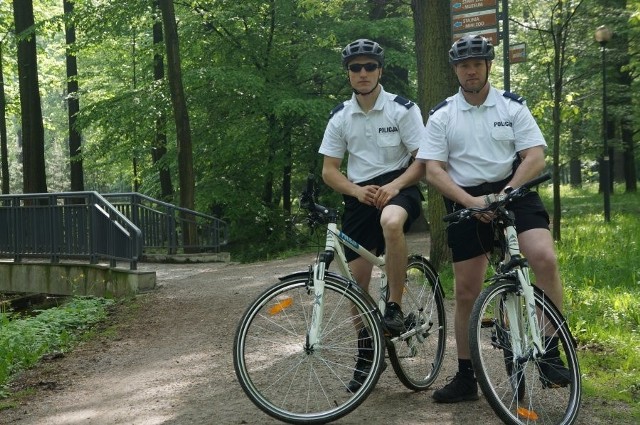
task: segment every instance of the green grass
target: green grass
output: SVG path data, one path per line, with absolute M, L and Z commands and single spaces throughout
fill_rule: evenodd
M 0 312 L 0 398 L 7 393 L 3 389 L 13 374 L 21 370 L 27 369 L 38 361 L 44 354 L 68 351 L 79 338 L 89 336 L 92 326 L 106 318 L 108 308 L 115 301 L 99 298 L 79 298 L 73 298 L 68 304 L 39 312 L 38 316 L 28 317 L 19 316 L 8 312 Z
M 561 239 L 557 244 L 557 252 L 565 291 L 564 310 L 580 348 L 580 359 L 584 382 L 585 395 L 632 404 L 631 415 L 640 422 L 640 193 L 623 194 L 623 188 L 617 187 L 615 194 L 611 198 L 611 220 L 607 223 L 604 219 L 603 196 L 597 193 L 597 186 L 592 185 L 581 189 L 573 189 L 567 186 L 561 187 Z M 551 212 L 551 188 L 540 191 Z

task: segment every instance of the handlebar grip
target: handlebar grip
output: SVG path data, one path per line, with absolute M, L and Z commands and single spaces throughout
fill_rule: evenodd
M 546 173 L 525 183 L 520 187 L 522 187 L 528 189 L 529 189 L 535 186 L 539 185 L 539 184 L 551 179 L 551 175 L 548 173 Z
M 443 217 L 443 221 L 446 222 L 451 222 L 457 219 L 459 215 L 459 213 L 458 212 L 455 212 L 448 214 Z

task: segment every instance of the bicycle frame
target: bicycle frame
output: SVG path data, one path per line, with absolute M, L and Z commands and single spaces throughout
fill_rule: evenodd
M 355 281 L 347 262 L 343 245 L 346 245 L 382 271 L 380 288 L 382 294 L 386 289 L 387 282 L 385 270 L 385 262 L 384 257 L 378 257 L 373 254 L 364 248 L 340 230 L 335 222 L 331 221 L 327 225 L 325 249 L 319 256 L 317 261 L 313 264 L 313 274 L 315 301 L 310 326 L 308 344 L 311 348 L 318 343 L 318 336 L 321 326 L 321 319 L 324 307 L 324 285 L 325 273 L 328 266 L 333 260 L 336 253 L 338 258 L 337 265 L 340 274 L 351 281 Z M 379 302 L 379 306 L 384 312 L 384 303 L 381 296 Z
M 504 228 L 504 235 L 506 243 L 503 260 L 499 263 L 498 272 L 488 280 L 493 281 L 505 278 L 511 280 L 515 276 L 518 287 L 517 293 L 505 299 L 505 307 L 509 323 L 520 325 L 511 334 L 514 361 L 524 361 L 526 355 L 535 358 L 539 358 L 546 352 L 542 340 L 537 313 L 535 305 L 534 290 L 531 282 L 528 263 L 521 255 L 515 224 L 515 218 L 512 211 L 506 210 L 505 214 L 507 218 Z M 530 330 L 535 349 L 533 353 L 522 353 L 522 340 L 527 337 L 522 326 L 522 304 L 516 301 L 518 296 L 524 296 L 526 312 L 533 325 Z

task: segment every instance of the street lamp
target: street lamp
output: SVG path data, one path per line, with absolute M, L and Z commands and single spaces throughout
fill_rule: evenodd
M 603 138 L 603 150 L 604 148 L 602 167 L 602 181 L 604 197 L 604 214 L 605 222 L 610 222 L 610 169 L 607 126 L 607 100 L 606 77 L 606 45 L 611 39 L 613 34 L 610 29 L 603 25 L 596 29 L 595 34 L 595 40 L 601 45 L 602 61 L 602 90 Z

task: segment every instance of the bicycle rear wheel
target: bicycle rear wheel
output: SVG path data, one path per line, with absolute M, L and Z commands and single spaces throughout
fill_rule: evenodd
M 539 288 L 534 288 L 535 301 L 539 325 L 544 338 L 545 350 L 550 350 L 552 337 L 557 338 L 559 355 L 533 358 L 534 351 L 530 328 L 533 324 L 527 316 L 523 297 L 516 294 L 515 282 L 503 280 L 488 286 L 479 296 L 474 306 L 470 319 L 470 341 L 471 357 L 480 388 L 496 414 L 507 424 L 572 424 L 577 417 L 581 398 L 581 379 L 575 345 L 566 321 L 554 305 Z M 568 370 L 566 382 L 551 383 L 545 373 L 549 373 L 549 366 L 558 367 L 558 357 Z M 520 324 L 510 323 L 505 312 L 505 304 L 516 300 L 516 308 Z M 511 336 L 517 331 L 514 326 L 521 326 L 519 347 L 512 346 L 518 339 Z
M 440 370 L 444 356 L 446 337 L 446 320 L 443 295 L 437 274 L 427 259 L 420 256 L 410 256 L 408 264 L 402 302 L 402 308 L 405 318 L 405 326 L 408 330 L 400 336 L 392 339 L 389 348 L 389 357 L 395 372 L 399 379 L 407 388 L 417 391 L 428 389 L 435 380 Z
M 313 291 L 313 279 L 306 273 L 288 278 L 265 291 L 247 310 L 238 326 L 235 338 L 233 355 L 235 371 L 242 388 L 255 405 L 271 416 L 286 422 L 296 424 L 326 423 L 337 419 L 349 413 L 365 400 L 378 381 L 384 357 L 384 337 L 372 300 L 360 290 L 358 286 L 334 275 L 327 274 L 325 278 L 324 309 L 318 345 L 311 347 L 307 344 L 314 303 L 318 302 Z M 355 392 L 348 391 L 347 386 L 354 373 L 355 359 L 358 343 L 358 337 L 355 326 L 356 321 L 366 327 L 371 338 L 372 361 L 371 370 L 361 387 Z

